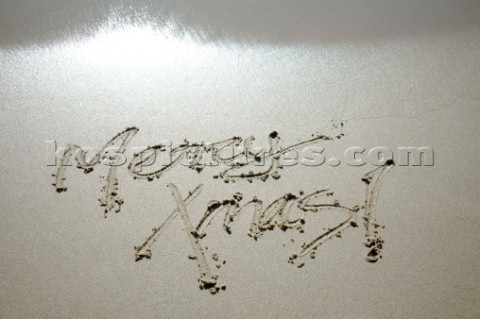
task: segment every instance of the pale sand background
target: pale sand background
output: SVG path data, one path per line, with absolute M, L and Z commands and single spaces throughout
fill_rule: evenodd
M 0 128 L 1 135 L 0 318 L 293 318 L 476 318 L 480 317 L 479 194 L 480 34 L 478 1 L 385 2 L 378 8 L 372 1 L 349 6 L 342 2 L 285 2 L 273 7 L 265 1 L 231 7 L 233 3 L 187 7 L 139 5 L 118 11 L 123 30 L 110 26 L 94 29 L 107 21 L 109 1 L 85 5 L 54 1 L 41 5 L 28 2 L 1 1 L 0 8 Z M 191 252 L 179 219 L 154 246 L 153 259 L 134 263 L 133 251 L 175 206 L 166 184 L 175 181 L 184 195 L 199 183 L 205 183 L 205 190 L 191 207 L 192 218 L 200 216 L 208 199 L 223 199 L 240 190 L 248 197 L 256 195 L 268 202 L 290 191 L 332 188 L 343 202 L 352 205 L 362 201 L 364 189 L 359 177 L 373 167 L 297 167 L 285 169 L 279 181 L 228 184 L 212 179 L 212 169 L 200 174 L 180 167 L 152 183 L 132 180 L 125 168 L 119 170 L 120 192 L 126 200 L 121 213 L 105 219 L 96 199 L 100 196 L 99 170 L 87 176 L 75 169 L 67 172 L 68 193 L 57 194 L 51 186 L 53 169 L 46 166 L 46 140 L 100 147 L 117 132 L 133 124 L 141 129 L 130 146 L 147 146 L 168 138 L 179 144 L 184 138 L 213 141 L 234 136 L 255 135 L 263 145 L 272 129 L 280 132 L 284 145 L 307 138 L 314 132 L 329 132 L 332 119 L 345 121 L 345 137 L 328 150 L 335 155 L 348 146 L 433 146 L 436 164 L 432 167 L 394 167 L 383 182 L 377 209 L 379 222 L 387 226 L 381 233 L 386 242 L 382 260 L 373 265 L 364 261 L 363 228 L 346 230 L 342 239 L 330 240 L 302 270 L 291 266 L 286 259 L 300 243 L 291 244 L 289 234 L 273 231 L 256 242 L 247 236 L 248 219 L 236 223 L 230 236 L 220 230 L 220 223 L 214 223 L 206 239 L 210 250 L 218 252 L 228 263 L 220 272 L 220 282 L 227 282 L 227 291 L 214 296 L 197 288 L 197 268 L 186 256 Z M 313 215 L 307 222 L 315 235 L 330 221 Z M 133 18 L 144 25 L 132 28 L 122 19 L 144 10 Z M 158 25 L 170 25 L 156 32 L 148 25 L 154 16 Z

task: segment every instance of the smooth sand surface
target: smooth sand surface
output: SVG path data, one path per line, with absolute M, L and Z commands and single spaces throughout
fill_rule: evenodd
M 200 7 L 150 6 L 111 10 L 108 0 L 84 6 L 52 1 L 44 3 L 3 1 L 0 5 L 0 252 L 0 318 L 458 318 L 480 317 L 479 153 L 480 147 L 480 30 L 478 1 L 406 3 L 402 5 L 387 0 L 376 12 L 372 2 L 364 6 L 325 2 L 323 7 L 310 2 L 254 5 L 207 5 Z M 278 145 L 287 146 L 324 134 L 333 140 L 318 140 L 327 161 L 319 166 L 294 165 L 272 172 L 266 180 L 241 178 L 226 184 L 222 176 L 215 178 L 225 167 L 204 167 L 200 172 L 179 164 L 151 181 L 145 178 L 134 179 L 127 166 L 136 151 L 170 140 L 174 146 L 187 142 L 214 142 L 254 135 L 256 145 L 271 146 L 273 133 Z M 46 165 L 55 159 L 51 140 L 62 148 L 69 143 L 101 149 L 116 134 L 134 126 L 139 129 L 126 148 L 127 162 L 109 175 L 109 167 L 100 165 L 87 175 L 73 165 L 65 170 L 67 192 L 55 192 L 57 168 Z M 261 230 L 262 220 L 252 223 L 256 206 L 237 215 L 228 234 L 225 230 L 224 210 L 213 218 L 201 237 L 191 231 L 209 210 L 258 199 L 264 207 L 287 194 L 293 217 L 303 216 L 306 222 L 283 232 L 278 225 L 285 221 L 276 215 L 273 230 Z M 343 150 L 356 146 L 368 149 L 381 146 L 393 150 L 396 165 L 384 175 L 376 194 L 369 195 L 364 175 L 378 167 L 369 163 L 358 167 L 346 165 Z M 398 165 L 398 147 L 430 147 L 434 152 L 434 165 Z M 305 206 L 296 210 L 301 198 L 327 188 L 335 194 L 317 198 L 315 203 L 335 203 L 347 209 Z M 367 261 L 366 234 L 380 237 L 381 257 L 374 263 Z M 341 223 L 341 234 L 333 234 L 310 255 L 308 243 Z M 139 258 L 144 242 L 167 221 L 150 247 L 150 258 Z M 376 212 L 367 232 L 362 218 L 367 208 Z M 374 196 L 374 208 L 364 204 L 367 197 Z M 329 161 L 333 157 L 340 159 L 340 165 Z M 197 195 L 187 198 L 201 184 Z

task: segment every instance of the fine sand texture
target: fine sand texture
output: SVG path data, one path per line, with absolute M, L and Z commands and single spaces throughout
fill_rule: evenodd
M 0 2 L 0 318 L 404 318 L 480 318 L 480 3 L 476 1 L 297 1 L 120 1 L 5 1 Z

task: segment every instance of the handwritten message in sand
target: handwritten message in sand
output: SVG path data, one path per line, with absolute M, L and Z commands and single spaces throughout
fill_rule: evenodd
M 213 253 L 210 258 L 202 241 L 207 234 L 214 219 L 223 219 L 223 230 L 230 235 L 234 223 L 240 215 L 252 214 L 248 235 L 255 240 L 260 239 L 265 232 L 278 230 L 303 233 L 310 214 L 334 212 L 344 214 L 345 218 L 339 223 L 314 235 L 309 242 L 305 242 L 299 247 L 297 252 L 288 256 L 288 262 L 299 268 L 303 267 L 308 258 L 314 259 L 316 250 L 329 239 L 341 237 L 342 232 L 350 228 L 357 228 L 361 220 L 365 230 L 366 261 L 376 263 L 381 256 L 383 241 L 377 232 L 380 226 L 377 222 L 375 209 L 382 179 L 394 165 L 393 160 L 387 160 L 384 164 L 369 172 L 359 179 L 359 186 L 366 188 L 364 199 L 353 207 L 344 206 L 338 199 L 334 199 L 334 192 L 329 189 L 319 189 L 309 193 L 302 191 L 280 194 L 274 201 L 267 203 L 256 197 L 246 199 L 242 193 L 238 191 L 223 199 L 212 199 L 205 204 L 203 214 L 198 222 L 194 223 L 191 218 L 191 205 L 204 188 L 203 184 L 195 185 L 189 190 L 181 190 L 170 180 L 167 187 L 176 207 L 161 224 L 155 226 L 142 244 L 134 247 L 135 261 L 151 258 L 153 245 L 169 226 L 174 219 L 180 218 L 184 225 L 184 236 L 188 237 L 192 250 L 188 258 L 196 263 L 199 275 L 198 280 L 200 289 L 207 290 L 213 294 L 226 289 L 226 284 L 220 283 L 217 271 L 227 262 L 220 259 L 218 253 Z M 53 176 L 55 180 L 53 185 L 58 193 L 67 192 L 66 179 L 67 170 L 74 160 L 77 168 L 81 169 L 87 174 L 92 172 L 96 166 L 106 163 L 107 173 L 100 177 L 104 182 L 102 189 L 102 196 L 99 201 L 106 217 L 109 212 L 120 212 L 124 199 L 120 197 L 117 169 L 126 166 L 134 180 L 150 180 L 168 178 L 168 171 L 173 169 L 189 168 L 201 173 L 209 169 L 216 172 L 212 177 L 225 183 L 234 183 L 239 180 L 253 181 L 257 180 L 267 183 L 274 183 L 281 177 L 280 170 L 291 166 L 284 163 L 285 156 L 293 151 L 305 149 L 312 145 L 325 142 L 333 142 L 344 137 L 343 132 L 331 137 L 318 133 L 300 142 L 282 147 L 279 142 L 280 138 L 277 132 L 270 133 L 268 137 L 269 144 L 267 148 L 253 147 L 254 137 L 243 138 L 236 137 L 212 143 L 185 141 L 177 146 L 163 143 L 147 147 L 134 154 L 133 159 L 129 163 L 124 155 L 126 148 L 140 129 L 132 126 L 115 135 L 98 151 L 72 144 L 67 145 L 63 150 L 60 162 Z M 306 161 L 313 161 L 315 156 L 307 157 Z

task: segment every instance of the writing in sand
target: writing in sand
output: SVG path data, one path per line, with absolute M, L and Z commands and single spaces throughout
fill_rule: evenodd
M 330 239 L 341 237 L 342 233 L 351 228 L 358 228 L 360 219 L 365 229 L 366 260 L 373 263 L 379 260 L 384 242 L 378 233 L 379 225 L 377 221 L 375 208 L 382 179 L 394 165 L 393 159 L 386 162 L 359 178 L 359 185 L 365 188 L 365 194 L 363 200 L 355 206 L 345 206 L 338 200 L 334 199 L 334 193 L 331 189 L 320 188 L 309 193 L 302 191 L 281 194 L 269 204 L 254 196 L 248 199 L 238 190 L 226 198 L 209 200 L 203 207 L 204 211 L 199 220 L 194 223 L 191 218 L 192 202 L 196 207 L 202 206 L 194 202 L 204 188 L 203 184 L 195 185 L 190 190 L 182 191 L 172 181 L 168 181 L 168 189 L 175 206 L 164 221 L 155 226 L 142 244 L 134 247 L 134 255 L 136 261 L 152 258 L 152 247 L 156 241 L 166 230 L 174 219 L 180 218 L 184 225 L 184 236 L 188 237 L 193 252 L 187 257 L 197 264 L 199 288 L 213 294 L 226 289 L 226 285 L 220 282 L 217 273 L 226 262 L 220 258 L 218 253 L 209 254 L 207 248 L 202 241 L 207 234 L 214 219 L 221 219 L 223 231 L 231 235 L 233 225 L 239 216 L 251 214 L 248 235 L 255 240 L 260 239 L 265 232 L 276 230 L 304 233 L 310 214 L 326 213 L 330 212 L 341 213 L 345 216 L 339 223 L 312 236 L 310 240 L 301 244 L 296 252 L 287 257 L 288 262 L 301 269 L 307 260 L 315 258 L 315 253 L 319 247 Z M 169 143 L 162 143 L 147 147 L 134 154 L 132 160 L 128 162 L 125 154 L 127 147 L 139 130 L 135 127 L 129 127 L 116 135 L 107 142 L 99 152 L 92 152 L 90 149 L 69 143 L 63 150 L 60 163 L 53 176 L 55 180 L 53 185 L 58 193 L 67 191 L 66 180 L 67 168 L 71 166 L 74 158 L 77 167 L 87 174 L 92 172 L 95 166 L 102 164 L 107 168 L 106 174 L 100 177 L 103 181 L 102 196 L 99 201 L 106 217 L 109 212 L 120 212 L 124 199 L 119 196 L 119 183 L 116 171 L 125 164 L 133 179 L 151 181 L 162 178 L 168 179 L 168 172 L 176 167 L 184 167 L 195 170 L 200 173 L 207 169 L 218 170 L 212 177 L 225 183 L 234 183 L 240 180 L 245 180 L 251 183 L 255 180 L 267 183 L 273 183 L 281 177 L 280 171 L 288 166 L 282 162 L 282 158 L 292 151 L 301 150 L 313 144 L 332 142 L 343 137 L 343 133 L 333 136 L 315 134 L 300 142 L 282 147 L 279 142 L 280 138 L 277 132 L 270 133 L 268 137 L 269 147 L 261 148 L 253 146 L 254 137 L 243 138 L 235 137 L 212 143 L 186 141 L 174 147 Z M 159 156 L 164 160 L 158 161 Z

